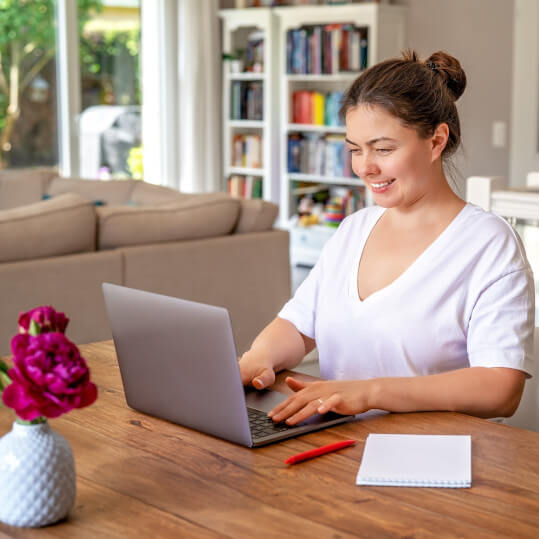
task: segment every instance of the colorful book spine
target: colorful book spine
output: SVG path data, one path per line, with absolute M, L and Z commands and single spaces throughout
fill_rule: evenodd
M 345 137 L 341 135 L 324 135 L 317 133 L 291 133 L 288 139 L 288 172 L 330 177 L 355 178 L 351 166 L 350 155 L 345 146 Z
M 366 28 L 360 28 L 348 23 L 337 23 L 339 24 L 312 25 L 288 31 L 286 40 L 287 56 L 287 72 L 291 74 L 334 74 L 349 71 L 357 72 L 367 67 L 368 47 L 368 34 Z
M 232 197 L 251 199 L 261 199 L 263 196 L 263 183 L 261 178 L 250 175 L 243 176 L 241 175 L 233 175 L 228 178 L 227 184 L 228 192 Z
M 339 116 L 339 110 L 342 97 L 342 92 L 335 92 L 323 93 L 304 90 L 299 90 L 292 93 L 292 123 L 296 123 L 320 125 L 339 126 L 343 124 Z
M 311 119 L 311 123 L 315 125 L 324 125 L 324 121 L 325 97 L 323 93 L 317 92 L 312 92 Z
M 262 167 L 262 141 L 260 135 L 253 135 L 237 134 L 233 136 L 232 148 L 231 165 L 237 167 L 260 168 Z
M 233 81 L 231 89 L 231 120 L 263 120 L 263 87 L 261 82 L 251 82 Z
M 301 172 L 300 163 L 300 159 L 301 143 L 302 137 L 298 134 L 291 134 L 288 138 L 287 159 L 288 171 L 292 173 L 297 173 Z

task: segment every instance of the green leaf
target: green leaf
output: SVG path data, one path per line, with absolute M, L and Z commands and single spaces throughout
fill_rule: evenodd
M 4 389 L 12 382 L 10 378 L 7 373 L 7 372 L 9 368 L 7 364 L 2 360 L 0 358 L 0 406 L 2 406 L 1 395 Z
M 4 361 L 0 359 L 0 372 L 8 373 L 7 372 L 9 368 L 9 367 Z
M 2 372 L 0 372 L 0 397 L 3 390 L 4 389 L 12 382 L 8 375 Z
M 41 328 L 38 323 L 34 320 L 31 320 L 31 321 L 28 333 L 32 336 L 36 336 L 41 334 Z

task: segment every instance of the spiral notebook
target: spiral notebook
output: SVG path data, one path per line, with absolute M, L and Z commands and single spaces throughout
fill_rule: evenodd
M 361 463 L 356 479 L 356 485 L 466 488 L 471 487 L 471 435 L 412 435 L 390 434 L 368 434 Z

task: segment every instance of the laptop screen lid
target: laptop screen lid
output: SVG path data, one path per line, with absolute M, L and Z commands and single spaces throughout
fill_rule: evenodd
M 103 291 L 127 403 L 131 408 L 246 446 L 252 446 L 252 439 L 248 421 L 246 405 L 229 315 L 226 309 L 111 284 L 103 283 Z

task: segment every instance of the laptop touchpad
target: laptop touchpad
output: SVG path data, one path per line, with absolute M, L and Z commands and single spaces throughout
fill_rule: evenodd
M 288 397 L 287 395 L 271 390 L 264 389 L 260 390 L 250 387 L 245 387 L 245 397 L 247 406 L 264 412 L 268 412 Z

